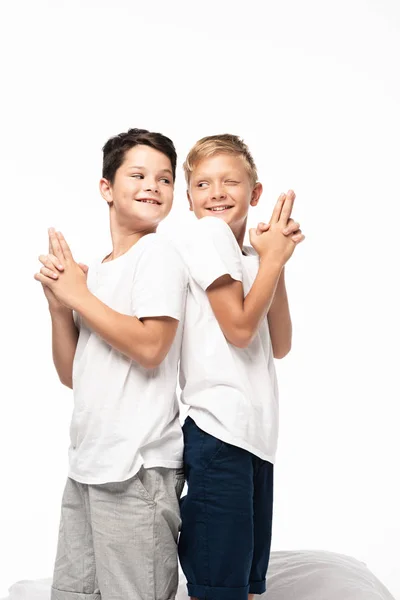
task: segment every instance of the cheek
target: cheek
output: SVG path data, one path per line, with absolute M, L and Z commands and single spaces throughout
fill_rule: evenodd
M 193 210 L 196 213 L 204 209 L 205 204 L 207 199 L 206 199 L 205 195 L 202 194 L 198 195 L 195 194 L 191 196 L 191 202 Z
M 246 211 L 248 210 L 251 200 L 251 195 L 247 194 L 239 194 L 236 199 L 236 203 L 240 206 L 241 210 Z
M 174 193 L 173 190 L 169 191 L 168 192 L 164 197 L 165 206 L 169 209 L 170 209 L 173 203 L 173 201 Z
M 195 215 L 198 216 L 204 214 L 205 210 L 203 204 L 197 202 L 192 202 L 192 209 Z
M 118 192 L 120 197 L 124 199 L 126 199 L 132 196 L 132 195 L 135 191 L 135 182 L 133 179 L 132 182 L 128 182 L 123 185 L 119 186 Z

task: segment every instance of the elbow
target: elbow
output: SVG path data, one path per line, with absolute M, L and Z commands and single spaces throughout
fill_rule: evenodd
M 273 348 L 273 354 L 274 358 L 278 359 L 282 359 L 288 355 L 291 350 L 291 343 L 287 344 L 289 345 L 278 347 L 280 348 Z
M 73 389 L 73 384 L 72 377 L 69 377 L 59 376 L 60 381 L 62 384 L 70 389 Z
M 239 329 L 232 332 L 225 336 L 229 342 L 234 346 L 241 349 L 245 349 L 249 346 L 252 341 L 254 337 L 254 333 L 255 332 L 243 329 Z
M 155 359 L 148 358 L 144 358 L 139 361 L 140 365 L 147 370 L 151 370 L 155 369 L 159 367 L 162 361 L 159 361 Z
M 140 357 L 136 357 L 135 360 L 144 368 L 148 370 L 152 370 L 158 368 L 164 360 L 167 353 L 159 344 L 152 344 L 145 348 L 144 347 L 142 353 Z

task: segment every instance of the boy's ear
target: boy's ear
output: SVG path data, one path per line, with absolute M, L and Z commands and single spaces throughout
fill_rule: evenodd
M 112 205 L 113 201 L 112 188 L 109 180 L 105 179 L 106 178 L 101 178 L 99 184 L 99 186 L 100 192 L 102 196 L 110 206 Z
M 189 192 L 189 190 L 187 190 L 187 197 L 189 204 L 190 211 L 193 211 L 193 205 Z
M 262 184 L 259 182 L 257 182 L 252 192 L 251 200 L 250 205 L 255 207 L 258 203 L 263 190 Z

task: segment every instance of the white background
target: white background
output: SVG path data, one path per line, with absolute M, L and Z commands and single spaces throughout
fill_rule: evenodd
M 398 250 L 399 226 L 399 105 L 400 7 L 397 0 L 317 0 L 243 1 L 227 0 L 129 2 L 124 0 L 2 1 L 0 6 L 1 106 L 1 348 L 0 493 L 0 598 L 15 580 L 51 576 L 56 542 L 61 495 L 66 475 L 71 393 L 59 384 L 51 363 L 49 317 L 40 285 L 33 280 L 38 254 L 45 251 L 47 226 L 61 228 L 79 260 L 89 262 L 92 256 L 109 251 L 107 207 L 98 194 L 102 146 L 109 136 L 135 126 L 163 132 L 174 139 L 182 162 L 191 145 L 203 135 L 230 132 L 243 136 L 253 152 L 265 190 L 260 206 L 251 213 L 249 225 L 268 219 L 277 194 L 291 187 L 298 193 L 294 214 L 308 237 L 286 267 L 294 330 L 293 350 L 288 357 L 277 364 L 281 394 L 281 431 L 277 470 L 273 549 L 313 548 L 344 552 L 364 561 L 393 593 L 400 595 L 399 386 Z M 183 176 L 179 167 L 174 209 L 163 229 L 171 233 L 194 218 L 187 209 Z

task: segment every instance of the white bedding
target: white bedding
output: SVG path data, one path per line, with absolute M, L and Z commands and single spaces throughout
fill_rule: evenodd
M 324 551 L 281 551 L 272 553 L 268 575 L 268 591 L 258 598 L 266 600 L 395 600 L 386 588 L 371 572 L 366 565 L 351 557 Z M 48 600 L 50 592 L 51 578 L 31 581 L 20 581 L 11 586 L 7 600 Z M 187 600 L 186 586 L 182 573 L 176 600 Z

